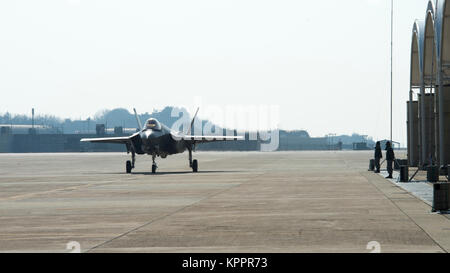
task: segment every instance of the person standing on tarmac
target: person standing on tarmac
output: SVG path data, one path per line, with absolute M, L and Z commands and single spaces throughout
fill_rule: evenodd
M 380 161 L 383 156 L 382 157 L 381 144 L 379 141 L 376 143 L 374 159 L 375 159 L 375 173 L 380 173 Z
M 386 153 L 387 169 L 389 176 L 385 178 L 394 178 L 392 177 L 393 171 L 393 163 L 395 159 L 395 155 L 392 147 L 391 142 L 388 141 L 386 144 Z

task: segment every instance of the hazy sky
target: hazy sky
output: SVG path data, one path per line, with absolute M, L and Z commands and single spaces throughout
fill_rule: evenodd
M 115 0 L 0 1 L 0 112 L 27 113 L 35 106 L 37 113 L 53 114 L 61 117 L 86 118 L 95 114 L 98 110 L 119 107 L 149 112 L 167 105 L 194 107 L 194 97 L 202 97 L 204 105 L 263 104 L 280 106 L 281 129 L 306 129 L 314 136 L 322 136 L 329 133 L 348 134 L 355 132 L 381 138 L 389 138 L 390 34 L 390 0 L 324 0 L 320 1 L 286 0 L 141 0 L 115 1 Z M 414 18 L 424 18 L 427 0 L 395 0 L 394 101 L 394 139 L 406 141 L 406 101 L 408 97 L 411 31 Z

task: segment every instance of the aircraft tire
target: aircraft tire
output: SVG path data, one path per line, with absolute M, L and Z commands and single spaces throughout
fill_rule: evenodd
M 127 161 L 126 164 L 126 173 L 131 173 L 132 167 L 131 161 Z
M 152 173 L 155 174 L 156 172 L 157 166 L 156 165 L 152 165 Z
M 198 161 L 197 160 L 193 160 L 192 168 L 194 173 L 197 173 L 198 171 Z

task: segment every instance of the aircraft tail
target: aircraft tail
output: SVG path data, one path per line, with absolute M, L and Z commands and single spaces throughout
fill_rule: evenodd
M 140 130 L 143 130 L 143 127 L 140 119 L 135 108 L 133 108 L 135 116 L 138 126 Z
M 187 132 L 187 135 L 190 135 L 192 131 L 192 128 L 194 124 L 196 118 L 199 111 L 199 108 L 197 108 L 197 110 L 192 120 L 189 128 Z

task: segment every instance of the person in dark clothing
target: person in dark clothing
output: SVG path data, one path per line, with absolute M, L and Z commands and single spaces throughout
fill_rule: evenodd
M 389 176 L 385 178 L 394 178 L 392 177 L 393 171 L 393 163 L 395 159 L 395 155 L 392 147 L 391 142 L 388 141 L 386 144 L 386 153 L 387 169 Z
M 379 141 L 376 143 L 374 159 L 375 159 L 375 173 L 380 173 L 380 161 L 383 156 L 382 157 L 381 144 Z

